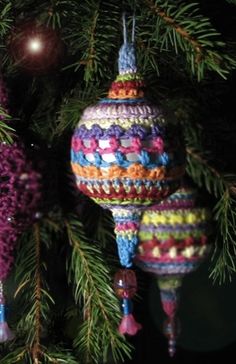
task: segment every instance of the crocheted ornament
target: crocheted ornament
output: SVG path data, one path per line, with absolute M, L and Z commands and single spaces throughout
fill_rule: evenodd
M 9 275 L 14 259 L 14 249 L 18 238 L 23 231 L 35 218 L 40 195 L 39 192 L 39 175 L 33 171 L 22 150 L 16 144 L 10 146 L 0 144 L 0 343 L 11 339 L 14 337 L 9 328 L 5 320 L 5 300 L 3 294 L 3 282 Z
M 145 211 L 142 217 L 139 234 L 140 242 L 135 260 L 136 265 L 145 271 L 152 273 L 157 276 L 161 295 L 162 306 L 168 318 L 165 324 L 164 332 L 169 341 L 169 353 L 172 357 L 175 352 L 176 339 L 180 330 L 177 323 L 175 316 L 178 304 L 179 289 L 181 285 L 181 281 L 184 276 L 196 269 L 209 253 L 210 247 L 207 241 L 207 237 L 210 231 L 209 227 L 210 215 L 209 211 L 204 208 L 197 207 L 196 202 L 197 192 L 187 187 L 182 187 L 165 200 L 158 205 Z
M 7 112 L 8 102 L 8 96 L 6 87 L 1 74 L 0 75 L 0 106 L 2 110 L 3 113 Z M 2 120 L 4 119 L 4 115 L 0 112 L 0 120 Z
M 40 175 L 33 170 L 31 165 L 27 158 L 24 150 L 20 143 L 16 142 L 12 144 L 0 143 L 0 342 L 4 342 L 13 338 L 13 335 L 8 326 L 5 319 L 5 300 L 3 294 L 3 282 L 9 275 L 14 259 L 14 250 L 17 240 L 22 232 L 34 221 L 41 195 L 40 190 Z M 0 91 L 0 104 L 2 103 L 1 95 L 6 95 Z M 7 106 L 4 103 L 4 108 Z
M 116 238 L 121 265 L 126 268 L 131 267 L 138 240 L 137 236 L 141 213 L 148 206 L 155 204 L 178 188 L 180 179 L 184 172 L 184 154 L 178 136 L 171 135 L 168 129 L 168 123 L 161 108 L 149 102 L 144 96 L 144 82 L 137 70 L 136 63 L 135 48 L 133 43 L 128 43 L 125 35 L 123 44 L 119 52 L 119 74 L 112 84 L 107 97 L 103 99 L 94 106 L 87 107 L 84 111 L 72 138 L 71 163 L 78 187 L 81 191 L 103 207 L 111 210 L 114 218 Z

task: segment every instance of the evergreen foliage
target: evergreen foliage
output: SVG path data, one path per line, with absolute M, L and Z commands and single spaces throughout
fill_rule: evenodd
M 232 94 L 236 67 L 235 32 L 229 33 L 224 25 L 228 21 L 233 23 L 236 14 L 235 1 L 229 0 L 214 4 L 210 1 L 193 2 L 176 0 L 144 0 L 121 2 L 114 0 L 70 0 L 1 0 L 0 5 L 0 46 L 2 73 L 9 90 L 9 115 L 0 108 L 0 114 L 5 116 L 0 122 L 0 142 L 12 142 L 14 134 L 19 134 L 29 148 L 29 154 L 43 175 L 44 185 L 44 196 L 39 219 L 22 237 L 16 252 L 16 264 L 9 281 L 8 300 L 13 303 L 11 323 L 17 333 L 15 341 L 0 347 L 0 364 L 24 363 L 41 364 L 48 363 L 119 363 L 132 354 L 130 343 L 116 332 L 120 314 L 119 303 L 112 290 L 112 276 L 118 264 L 111 216 L 76 191 L 70 169 L 70 138 L 84 108 L 104 96 L 117 71 L 117 54 L 122 41 L 121 14 L 125 10 L 131 15 L 135 6 L 136 18 L 136 38 L 139 68 L 147 80 L 150 97 L 159 100 L 175 113 L 176 118 L 182 126 L 187 148 L 187 174 L 202 191 L 213 211 L 215 223 L 214 235 L 215 245 L 210 275 L 214 281 L 223 283 L 235 273 L 236 235 L 236 197 L 234 157 L 235 153 Z M 13 28 L 19 21 L 36 20 L 57 30 L 65 45 L 63 61 L 48 73 L 36 75 L 24 71 L 15 64 L 9 50 L 9 37 Z M 223 21 L 217 17 L 218 7 L 232 17 Z

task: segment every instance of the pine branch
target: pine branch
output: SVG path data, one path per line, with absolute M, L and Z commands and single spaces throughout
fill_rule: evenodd
M 153 29 L 156 34 L 156 38 L 161 45 L 161 49 L 174 49 L 176 53 L 184 53 L 187 62 L 193 75 L 197 75 L 198 80 L 203 79 L 206 70 L 217 72 L 221 77 L 225 78 L 230 71 L 236 67 L 236 60 L 226 53 L 226 44 L 222 41 L 218 40 L 220 33 L 215 30 L 212 26 L 209 19 L 199 14 L 198 3 L 187 4 L 169 0 L 164 2 L 160 0 L 146 0 L 144 1 L 152 13 L 158 16 L 156 23 L 156 31 Z
M 231 4 L 236 5 L 236 0 L 226 0 L 227 2 Z
M 78 123 L 82 113 L 85 108 L 98 100 L 104 94 L 104 90 L 99 87 L 98 85 L 94 84 L 88 84 L 87 87 L 81 88 L 81 86 L 74 90 L 73 95 L 66 95 L 61 106 L 61 109 L 58 116 L 57 123 L 54 133 L 55 137 L 60 137 L 68 131 L 72 132 Z
M 42 356 L 40 361 L 33 359 L 31 349 L 26 347 L 20 347 L 14 350 L 3 357 L 0 361 L 1 364 L 58 364 L 78 364 L 80 363 L 77 358 L 75 358 L 70 350 L 67 350 L 60 346 L 54 347 L 48 349 L 42 346 Z
M 18 364 L 22 364 L 26 363 L 33 364 L 29 356 L 28 357 L 28 352 L 25 346 L 21 347 L 19 347 L 16 349 L 11 351 L 1 359 L 0 363 L 3 364 L 14 364 L 14 363 Z
M 103 248 L 108 247 L 108 248 L 112 245 L 116 247 L 116 244 L 114 244 L 115 240 L 114 229 L 114 221 L 109 211 L 103 210 L 101 209 L 98 217 L 95 222 L 96 225 L 94 230 L 94 239 L 95 241 L 99 241 Z M 89 226 L 93 226 L 91 225 L 95 223 L 94 222 L 90 221 Z
M 13 20 L 11 16 L 10 17 L 10 13 L 12 9 L 12 3 L 9 1 L 2 1 L 1 7 L 0 10 L 0 37 L 2 37 L 6 35 L 11 27 Z
M 223 175 L 215 168 L 210 165 L 207 158 L 200 148 L 199 142 L 200 138 L 196 138 L 195 132 L 190 132 L 191 128 L 186 128 L 185 130 L 188 147 L 187 148 L 187 173 L 189 174 L 199 187 L 203 187 L 211 194 L 217 198 L 217 201 L 213 210 L 213 218 L 215 221 L 216 236 L 215 247 L 213 254 L 212 261 L 213 268 L 210 274 L 214 281 L 219 279 L 220 283 L 225 281 L 228 276 L 230 280 L 232 275 L 236 270 L 236 202 L 235 194 L 236 186 L 236 175 Z
M 36 222 L 33 229 L 22 238 L 22 245 L 17 255 L 16 266 L 16 280 L 18 283 L 18 287 L 14 296 L 20 295 L 20 302 L 22 305 L 22 310 L 21 317 L 17 325 L 19 334 L 19 336 L 26 336 L 25 342 L 27 355 L 30 355 L 34 363 L 40 362 L 43 353 L 41 341 L 42 328 L 46 328 L 50 321 L 49 316 L 50 307 L 54 302 L 48 291 L 46 282 L 43 278 L 43 272 L 46 268 L 41 258 L 41 245 L 46 240 L 48 245 L 48 235 L 45 231 L 45 226 Z
M 102 256 L 101 250 L 93 243 L 89 242 L 83 232 L 83 228 L 78 221 L 71 219 L 66 225 L 69 240 L 73 248 L 72 255 L 68 270 L 70 282 L 74 283 L 74 295 L 77 303 L 83 301 L 83 310 L 84 320 L 74 341 L 74 344 L 84 358 L 84 362 L 97 363 L 101 360 L 106 361 L 110 353 L 116 362 L 125 356 L 129 356 L 130 352 L 130 347 L 123 337 L 117 332 L 117 327 L 120 317 L 120 312 L 118 303 L 111 288 L 111 279 L 108 268 Z
M 35 336 L 34 343 L 32 349 L 32 353 L 33 359 L 36 363 L 38 362 L 41 355 L 41 346 L 40 342 L 41 328 L 41 289 L 42 291 L 41 282 L 41 272 L 40 266 L 41 262 L 40 245 L 40 234 L 39 225 L 35 224 L 34 228 L 35 240 L 35 245 L 36 243 L 35 250 L 36 257 L 35 276 L 35 299 L 36 303 L 35 304 Z
M 77 20 L 77 27 L 66 39 L 70 44 L 70 50 L 74 55 L 78 55 L 76 61 L 65 68 L 65 69 L 73 67 L 76 71 L 83 70 L 83 78 L 86 82 L 102 80 L 100 78 L 111 78 L 112 72 L 113 71 L 110 66 L 113 59 L 115 64 L 117 53 L 117 42 L 120 17 L 119 7 L 116 1 L 94 1 L 88 0 L 83 2 L 83 6 L 80 9 L 81 18 Z
M 62 28 L 63 24 L 64 21 L 73 15 L 75 17 L 78 13 L 78 2 L 73 0 L 69 1 L 65 0 L 51 0 L 51 5 L 47 14 L 48 15 L 47 24 L 53 26 L 51 27 L 55 29 L 58 28 Z
M 13 141 L 12 137 L 15 130 L 7 124 L 11 119 L 11 118 L 6 112 L 3 108 L 0 107 L 0 115 L 4 118 L 0 120 L 0 142 L 12 143 Z

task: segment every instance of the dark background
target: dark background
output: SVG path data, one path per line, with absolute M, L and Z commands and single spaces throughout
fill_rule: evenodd
M 169 358 L 168 351 L 167 340 L 162 332 L 163 323 L 165 319 L 161 306 L 159 291 L 155 278 L 137 271 L 141 293 L 141 298 L 134 302 L 134 311 L 138 322 L 142 323 L 143 329 L 134 337 L 128 339 L 135 347 L 133 359 L 126 362 L 129 364 L 153 363 L 172 364 L 185 364 L 194 363 L 210 364 L 216 362 L 231 361 L 236 349 L 236 278 L 221 285 L 214 283 L 209 277 L 209 270 L 211 266 L 210 257 L 197 271 L 185 276 L 180 292 L 180 297 L 179 308 L 177 316 L 180 324 L 181 330 L 177 343 L 176 354 L 174 358 Z
M 133 359 L 126 363 L 131 364 L 152 364 L 156 363 L 167 364 L 211 364 L 216 362 L 233 362 L 236 349 L 236 279 L 233 275 L 231 283 L 228 279 L 223 285 L 209 278 L 212 265 L 209 258 L 197 271 L 185 277 L 181 291 L 178 317 L 181 325 L 181 333 L 177 343 L 177 350 L 174 358 L 169 358 L 168 353 L 167 341 L 162 332 L 162 327 L 164 316 L 161 306 L 159 292 L 154 277 L 137 271 L 141 284 L 141 299 L 134 304 L 135 315 L 143 325 L 143 329 L 134 337 L 128 339 L 135 347 Z M 208 84 L 208 97 L 205 91 L 205 85 L 199 87 L 204 93 L 206 114 L 210 116 L 203 121 L 203 127 L 207 134 L 206 142 L 214 154 L 212 162 L 221 163 L 220 170 L 236 173 L 236 165 L 235 161 L 236 151 L 235 143 L 236 131 L 235 109 L 236 91 L 236 74 L 234 70 L 225 82 Z M 236 6 L 230 5 L 225 1 L 207 0 L 209 1 L 200 1 L 202 13 L 210 17 L 213 24 L 220 32 L 236 46 Z

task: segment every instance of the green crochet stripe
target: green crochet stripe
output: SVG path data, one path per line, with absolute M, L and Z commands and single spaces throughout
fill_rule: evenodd
M 157 239 L 157 240 L 164 241 L 169 239 L 170 237 L 170 233 L 166 232 L 160 232 L 156 233 L 152 232 L 140 232 L 139 235 L 140 240 L 143 242 L 148 240 L 152 240 L 155 236 Z M 183 240 L 189 237 L 190 235 L 194 238 L 199 239 L 202 237 L 203 233 L 200 231 L 191 231 L 191 235 L 190 232 L 189 231 L 185 232 L 173 232 L 175 231 L 171 232 L 171 236 L 177 240 Z
M 122 206 L 131 205 L 135 205 L 139 206 L 140 205 L 149 206 L 153 203 L 153 199 L 145 199 L 145 201 L 141 199 L 140 200 L 136 199 L 137 200 L 131 199 L 125 200 L 105 199 L 93 198 L 94 201 L 98 204 L 120 205 L 122 208 Z
M 126 73 L 128 74 L 123 74 L 119 75 L 116 77 L 116 81 L 123 81 L 138 80 L 143 80 L 143 77 L 138 73 Z

